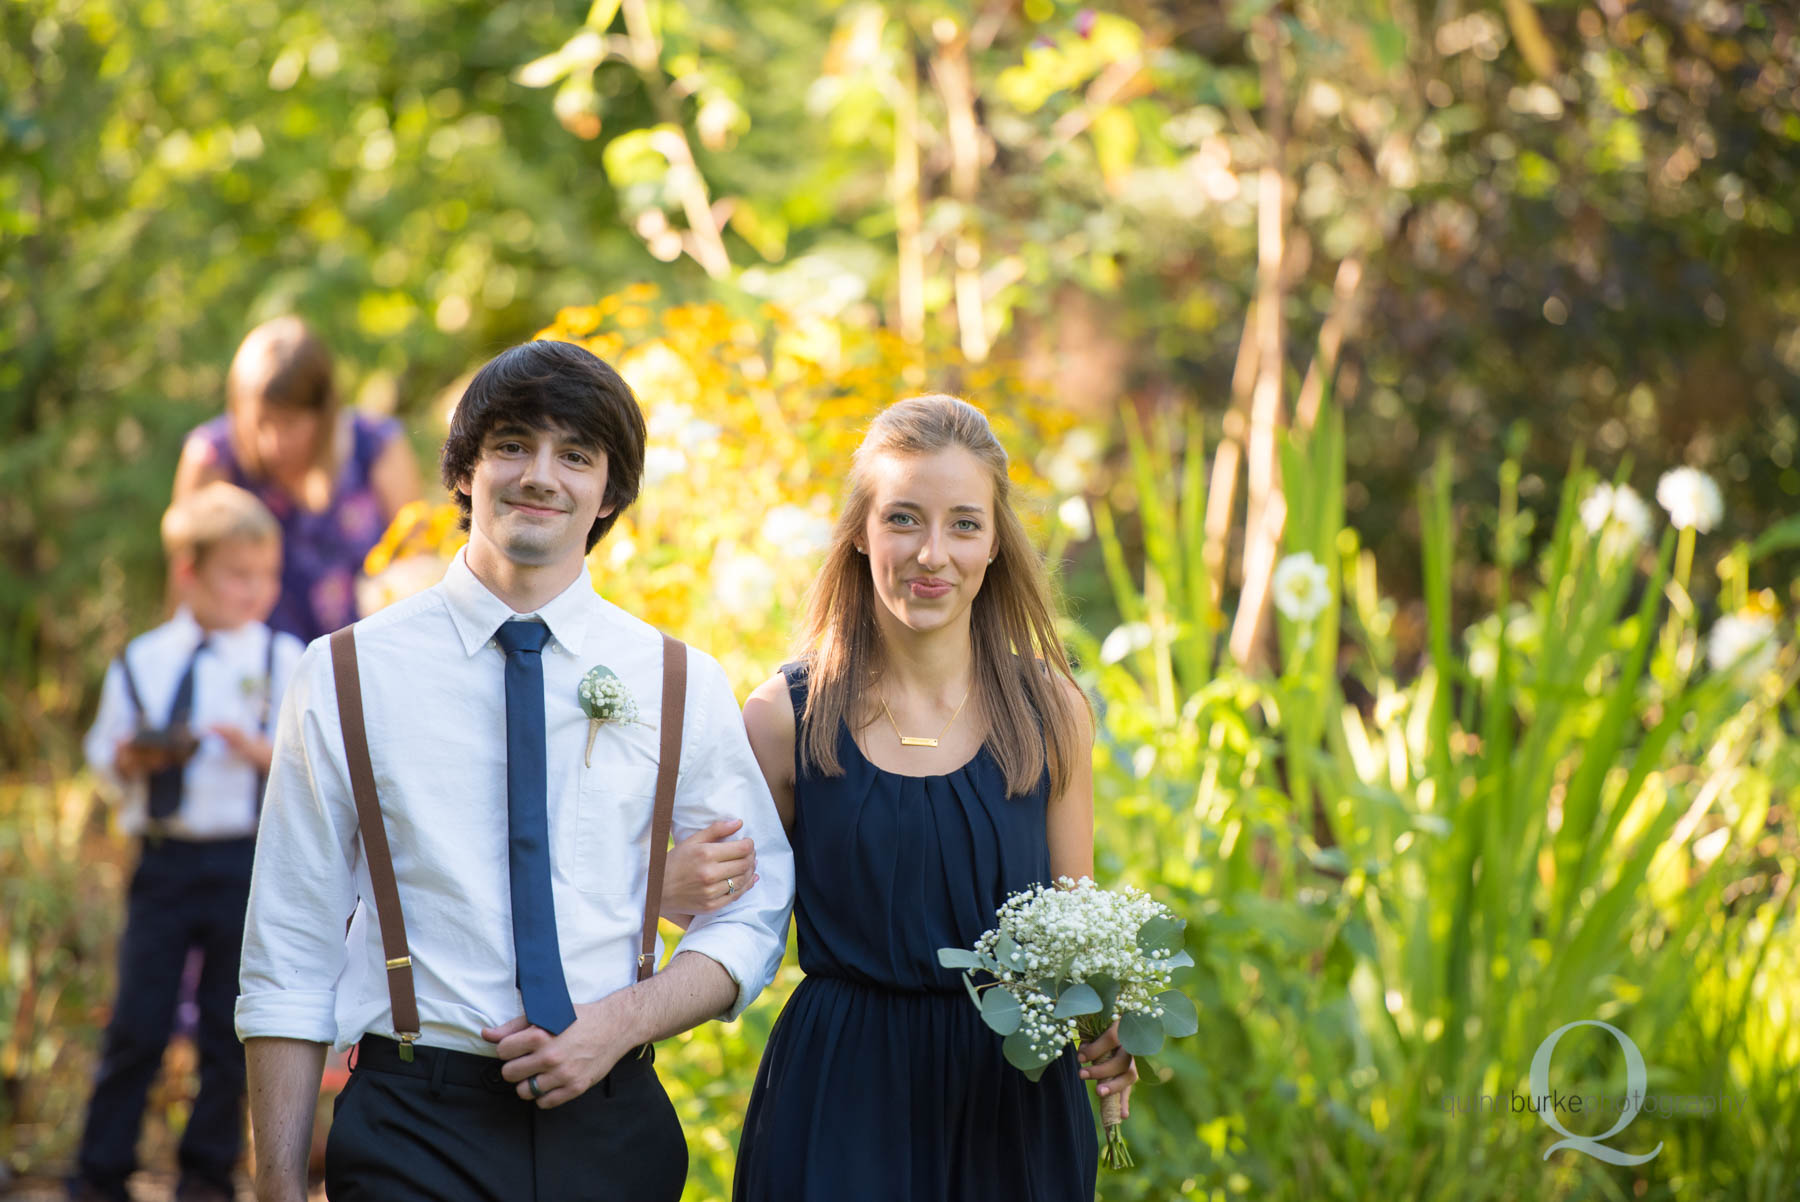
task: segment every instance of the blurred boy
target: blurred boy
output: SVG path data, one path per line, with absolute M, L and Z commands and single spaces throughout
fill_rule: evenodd
M 233 1198 L 231 1173 L 239 1155 L 246 1066 L 232 1027 L 242 935 L 261 794 L 270 763 L 269 721 L 303 648 L 298 640 L 264 625 L 279 591 L 282 553 L 279 524 L 261 501 L 238 487 L 216 482 L 181 500 L 164 515 L 162 535 L 178 610 L 171 620 L 132 641 L 108 670 L 97 718 L 84 743 L 89 763 L 120 797 L 123 829 L 142 840 L 140 858 L 130 886 L 115 1002 L 70 1189 L 71 1198 L 125 1202 L 146 1096 L 171 1035 L 184 962 L 193 947 L 204 957 L 198 988 L 200 1087 L 179 1148 L 178 1202 Z

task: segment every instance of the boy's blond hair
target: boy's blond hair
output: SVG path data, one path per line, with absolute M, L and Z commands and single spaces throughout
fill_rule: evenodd
M 189 557 L 196 566 L 218 545 L 229 540 L 253 541 L 280 540 L 281 530 L 278 521 L 263 502 L 246 490 L 222 480 L 204 486 L 169 507 L 162 518 L 161 535 L 166 557 L 171 561 L 179 557 Z

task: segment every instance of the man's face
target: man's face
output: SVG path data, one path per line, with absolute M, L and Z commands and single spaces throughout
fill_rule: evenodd
M 457 486 L 471 501 L 471 543 L 485 543 L 518 566 L 577 565 L 586 555 L 586 538 L 595 521 L 613 510 L 604 500 L 608 478 L 607 456 L 598 448 L 579 440 L 571 430 L 556 424 L 543 429 L 515 425 L 497 427 L 484 438 L 474 469 Z

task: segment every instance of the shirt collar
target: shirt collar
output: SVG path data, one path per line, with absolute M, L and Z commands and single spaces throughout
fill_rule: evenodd
M 180 632 L 180 644 L 191 651 L 198 648 L 204 641 L 214 651 L 230 645 L 252 626 L 250 622 L 236 628 L 208 630 L 202 628 L 194 617 L 190 608 L 185 605 L 179 607 L 169 624 Z
M 487 645 L 501 624 L 518 616 L 535 616 L 547 625 L 556 644 L 569 654 L 579 654 L 598 599 L 584 570 L 569 587 L 531 615 L 518 615 L 482 583 L 465 564 L 466 549 L 458 551 L 445 574 L 442 588 L 449 612 L 468 657 Z

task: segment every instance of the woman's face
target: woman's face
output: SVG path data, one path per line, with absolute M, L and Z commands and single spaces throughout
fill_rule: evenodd
M 867 556 L 885 627 L 892 620 L 919 634 L 964 623 L 996 547 L 994 490 L 989 469 L 967 449 L 955 446 L 927 455 L 880 454 L 868 463 L 871 507 L 858 546 Z
M 265 475 L 279 482 L 292 482 L 303 478 L 316 461 L 318 441 L 322 433 L 321 415 L 315 411 L 269 404 L 260 389 L 246 388 L 236 405 L 236 418 L 241 434 L 252 447 Z

